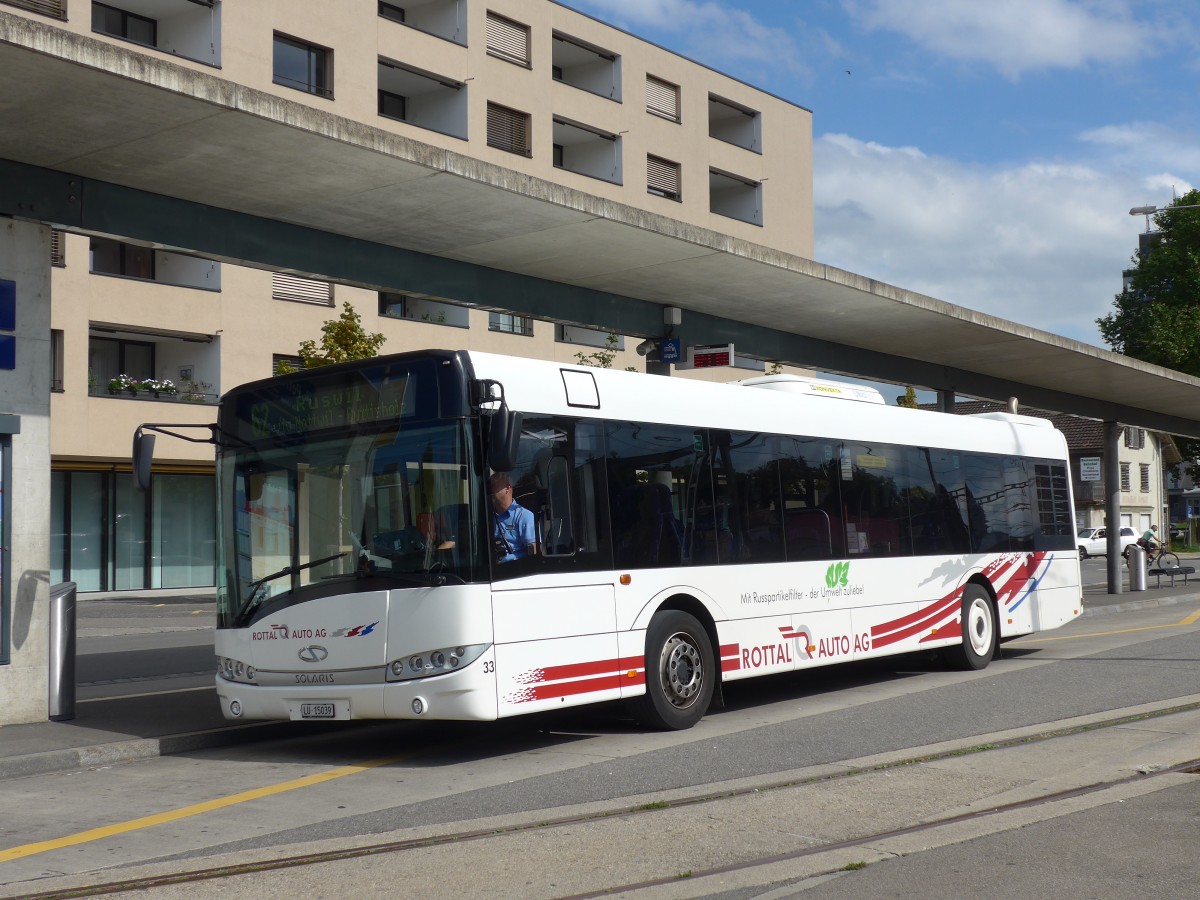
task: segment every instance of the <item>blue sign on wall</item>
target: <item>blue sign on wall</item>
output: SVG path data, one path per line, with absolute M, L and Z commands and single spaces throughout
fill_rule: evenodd
M 0 330 L 10 332 L 15 331 L 16 299 L 16 285 L 14 281 L 0 279 Z
M 682 355 L 682 343 L 681 339 L 675 338 L 670 339 L 663 339 L 660 344 L 660 358 L 661 362 L 678 363 Z
M 0 279 L 0 332 L 14 332 L 16 327 L 16 282 L 9 280 Z M 0 333 L 0 369 L 9 370 L 15 370 L 16 338 L 14 334 L 8 334 Z

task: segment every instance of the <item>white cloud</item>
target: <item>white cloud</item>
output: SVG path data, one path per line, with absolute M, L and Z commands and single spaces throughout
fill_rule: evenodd
M 1079 69 L 1095 63 L 1110 64 L 1132 60 L 1147 54 L 1147 50 L 1168 38 L 1161 28 L 1135 17 L 1127 3 L 1110 0 L 1008 0 L 1001 2 L 964 2 L 960 0 L 846 0 L 846 9 L 864 28 L 899 32 L 923 48 L 944 57 L 965 62 L 984 62 L 994 67 L 1006 77 L 1016 80 L 1023 72 L 1050 69 Z
M 1102 343 L 1093 320 L 1109 312 L 1136 244 L 1140 222 L 1127 216 L 1136 177 L 1117 175 L 1087 164 L 1029 163 L 1011 167 L 979 167 L 925 154 L 914 148 L 892 148 L 842 135 L 825 135 L 814 144 L 816 257 L 820 261 L 1001 318 L 1098 345 Z
M 796 39 L 788 29 L 767 26 L 747 11 L 715 0 L 572 0 L 569 5 L 597 15 L 633 33 L 654 29 L 678 36 L 682 44 L 681 52 L 717 69 L 738 69 L 740 78 L 765 78 L 766 71 L 781 71 L 806 78 L 810 73 Z M 815 40 L 827 41 L 828 35 L 813 34 Z

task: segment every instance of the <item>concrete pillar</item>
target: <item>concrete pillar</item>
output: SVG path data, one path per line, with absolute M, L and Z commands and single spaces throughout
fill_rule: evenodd
M 4 636 L 10 661 L 0 665 L 0 725 L 46 720 L 48 713 L 50 470 L 50 301 L 51 297 L 50 230 L 47 226 L 0 218 L 0 280 L 15 284 L 15 369 L 0 368 L 0 414 L 15 423 L 11 440 L 11 481 L 2 485 L 12 511 L 9 525 L 11 540 L 8 570 L 0 572 L 11 604 Z
M 1119 448 L 1123 430 L 1121 425 L 1114 421 L 1104 421 L 1103 426 L 1103 468 L 1106 496 L 1105 526 L 1107 531 L 1106 562 L 1108 594 L 1122 594 L 1122 575 L 1121 568 L 1124 563 L 1121 553 L 1120 526 L 1120 479 Z

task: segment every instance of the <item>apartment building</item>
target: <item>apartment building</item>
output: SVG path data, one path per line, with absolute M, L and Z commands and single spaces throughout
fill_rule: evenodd
M 812 257 L 811 112 L 549 0 L 256 0 L 252 3 L 215 0 L 0 0 L 0 12 L 11 12 L 140 54 L 208 73 L 230 85 L 313 107 L 332 116 L 330 128 L 366 128 L 420 142 L 432 153 L 453 154 L 458 166 L 486 163 L 511 171 L 514 192 L 530 179 L 571 189 L 626 208 L 712 231 L 789 254 Z M 633 347 L 638 339 L 457 304 L 454 297 L 369 290 L 285 272 L 263 271 L 101 237 L 58 233 L 53 250 L 51 447 L 52 461 L 51 583 L 73 579 L 84 592 L 211 587 L 216 553 L 212 446 L 161 439 L 152 491 L 138 492 L 129 473 L 129 438 L 139 422 L 210 424 L 219 394 L 242 382 L 267 377 L 349 302 L 368 330 L 385 334 L 384 353 L 428 347 L 468 348 L 571 362 L 613 351 L 612 366 L 645 368 Z M 739 347 L 738 369 L 684 374 L 722 380 L 746 376 L 765 366 L 750 347 Z M 551 232 L 542 250 L 550 258 L 557 252 Z M 270 184 L 251 184 L 247 191 L 271 192 Z

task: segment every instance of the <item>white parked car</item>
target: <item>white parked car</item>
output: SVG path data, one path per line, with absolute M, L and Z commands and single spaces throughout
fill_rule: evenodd
M 1107 532 L 1105 528 L 1083 528 L 1078 531 L 1077 540 L 1080 558 L 1085 559 L 1091 556 L 1105 556 L 1107 552 Z M 1120 543 L 1122 554 L 1130 545 L 1135 545 L 1139 536 L 1132 527 L 1126 526 L 1120 529 Z

